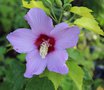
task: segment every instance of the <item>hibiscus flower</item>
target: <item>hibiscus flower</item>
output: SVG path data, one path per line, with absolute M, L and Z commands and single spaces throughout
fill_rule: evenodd
M 26 71 L 24 74 L 25 77 L 30 78 L 34 75 L 38 75 L 42 73 L 45 69 L 46 68 L 50 71 L 56 72 L 62 74 L 67 74 L 69 70 L 68 69 L 67 65 L 65 64 L 68 59 L 68 54 L 66 50 L 67 48 L 71 48 L 75 46 L 77 46 L 76 45 L 78 41 L 78 36 L 80 32 L 79 28 L 77 26 L 69 27 L 69 25 L 67 23 L 63 22 L 59 24 L 54 27 L 53 24 L 52 19 L 46 15 L 44 11 L 38 8 L 33 8 L 29 10 L 29 11 L 25 16 L 25 21 L 26 19 L 31 28 L 31 30 L 29 29 L 21 28 L 14 31 L 7 35 L 8 42 L 9 41 L 12 45 L 14 50 L 18 52 L 19 53 L 26 53 Z

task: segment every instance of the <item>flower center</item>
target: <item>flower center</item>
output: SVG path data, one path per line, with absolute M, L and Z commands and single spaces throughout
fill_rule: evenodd
M 54 46 L 55 44 L 55 39 L 52 37 L 42 34 L 37 38 L 37 40 L 35 42 L 35 46 L 36 44 L 38 51 L 39 49 L 40 56 L 43 58 L 45 58 L 47 54 L 55 50 Z
M 40 51 L 39 49 L 40 55 L 43 59 L 46 57 L 46 56 L 48 52 L 48 48 L 49 46 L 47 42 L 42 42 L 42 44 L 40 46 Z

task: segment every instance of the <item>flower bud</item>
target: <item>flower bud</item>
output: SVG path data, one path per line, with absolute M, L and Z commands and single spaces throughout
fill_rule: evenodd
M 62 3 L 61 0 L 55 0 L 56 4 L 60 7 L 62 7 Z

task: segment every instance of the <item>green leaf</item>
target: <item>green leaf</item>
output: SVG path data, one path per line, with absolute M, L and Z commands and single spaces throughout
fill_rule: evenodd
M 4 74 L 5 70 L 6 69 L 2 66 L 0 66 L 0 80 Z
M 37 1 L 31 0 L 29 4 L 27 1 L 23 0 L 22 0 L 23 6 L 26 8 L 38 8 L 43 9 L 47 14 L 51 14 L 50 13 L 49 9 L 45 7 L 42 1 Z
M 18 56 L 17 54 L 17 58 L 21 61 L 24 62 L 25 60 L 26 54 L 20 54 Z
M 70 56 L 72 60 L 73 59 L 77 61 L 82 60 L 80 61 L 84 61 L 84 57 L 82 53 L 79 52 L 81 51 L 77 51 L 79 50 L 72 48 L 68 48 L 70 49 L 67 49 L 69 56 L 69 58 Z
M 67 62 L 67 64 L 69 68 L 69 74 L 68 72 L 69 77 L 73 80 L 79 90 L 82 90 L 83 80 L 84 75 L 83 70 L 73 61 L 71 60 Z
M 59 86 L 61 82 L 64 77 L 63 75 L 53 72 L 51 72 L 47 70 L 42 74 L 41 73 L 40 77 L 48 77 L 49 80 L 51 80 L 55 87 L 55 90 L 57 90 L 57 89 Z
M 45 78 L 33 77 L 34 78 L 30 79 L 26 86 L 25 90 L 54 90 L 54 87 L 51 81 L 49 80 L 47 79 L 49 78 L 43 77 Z
M 0 55 L 2 55 L 6 53 L 6 48 L 4 47 L 0 47 Z
M 3 61 L 4 59 L 4 55 L 6 52 L 6 48 L 4 47 L 0 47 L 0 61 Z
M 62 81 L 61 85 L 60 85 L 62 88 L 62 90 L 78 90 L 78 89 L 73 81 L 69 76 L 65 76 L 65 77 Z
M 10 88 L 11 84 L 12 83 L 6 82 L 2 82 L 4 83 L 0 83 L 0 90 L 11 90 L 11 86 Z
M 92 71 L 91 74 L 88 69 L 84 67 L 83 66 L 84 75 L 83 86 L 83 90 L 91 90 L 91 85 L 93 82 L 92 77 L 94 76 L 91 76 Z
M 80 18 L 76 20 L 75 20 L 74 24 L 79 25 L 77 26 L 82 27 L 92 31 L 98 34 L 104 35 L 104 32 L 103 31 L 99 26 L 96 20 L 90 18 L 84 17 L 82 17 Z
M 51 8 L 53 4 L 52 1 L 48 0 L 42 0 L 43 4 L 48 8 L 50 9 Z
M 9 90 L 23 90 L 24 85 L 25 83 L 25 79 L 23 75 L 24 73 L 24 65 L 20 63 L 21 62 L 14 60 L 10 60 L 12 61 L 7 64 L 9 64 L 7 68 L 6 69 L 6 81 L 10 83 L 11 83 L 11 89 Z
M 87 3 L 84 3 L 84 6 L 86 6 L 90 8 L 94 11 L 94 15 L 99 22 L 102 27 L 104 27 L 104 0 L 84 0 L 82 1 Z
M 73 59 L 75 62 L 81 65 L 86 66 L 87 60 L 85 60 L 85 58 L 83 54 L 84 53 L 78 50 L 79 49 L 70 48 L 68 49 L 67 49 L 69 56 L 69 58 Z M 84 63 L 83 64 L 83 62 L 84 62 Z
M 70 11 L 71 12 L 77 14 L 81 16 L 90 18 L 94 19 L 93 15 L 90 13 L 93 12 L 92 10 L 87 8 L 88 7 L 79 7 L 75 6 L 71 8 Z

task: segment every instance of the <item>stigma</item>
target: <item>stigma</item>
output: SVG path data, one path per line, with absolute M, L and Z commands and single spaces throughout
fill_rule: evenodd
M 47 41 L 46 41 L 42 42 L 42 44 L 40 46 L 40 50 L 39 48 L 40 55 L 42 58 L 43 60 L 45 58 L 48 53 L 48 51 L 49 45 Z

